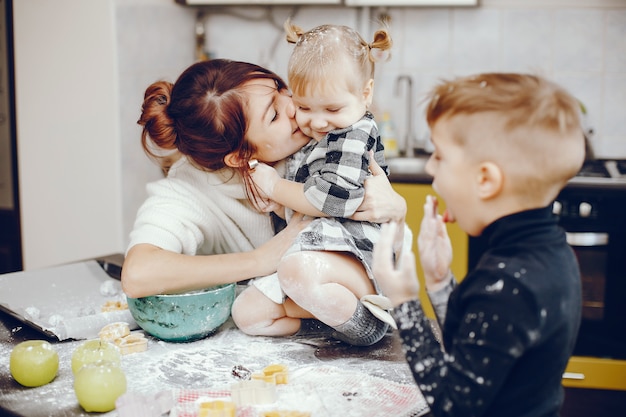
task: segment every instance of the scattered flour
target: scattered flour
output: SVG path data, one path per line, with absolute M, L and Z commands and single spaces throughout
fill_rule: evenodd
M 176 405 L 170 414 L 171 417 L 196 417 L 197 401 L 203 398 L 228 398 L 230 385 L 240 380 L 232 374 L 235 367 L 243 367 L 253 372 L 259 372 L 268 365 L 278 363 L 286 365 L 289 369 L 289 384 L 277 386 L 278 399 L 274 404 L 244 408 L 238 411 L 237 417 L 257 417 L 262 410 L 287 410 L 310 411 L 313 417 L 419 416 L 426 413 L 426 403 L 413 381 L 409 368 L 402 358 L 393 355 L 389 342 L 375 348 L 353 348 L 322 338 L 293 337 L 289 338 L 272 338 L 247 336 L 235 328 L 229 320 L 217 333 L 202 340 L 190 343 L 168 343 L 149 337 L 148 351 L 122 356 L 122 366 L 127 378 L 128 392 L 153 396 L 162 391 L 170 392 Z M 90 416 L 79 408 L 74 394 L 71 367 L 71 355 L 81 341 L 67 341 L 54 344 L 60 356 L 59 373 L 52 383 L 33 389 L 0 392 L 0 400 L 4 403 L 32 403 L 49 410 L 58 410 L 61 415 Z M 10 378 L 8 359 L 12 345 L 4 343 L 0 345 L 0 378 Z M 114 411 L 102 416 L 116 417 L 118 412 Z

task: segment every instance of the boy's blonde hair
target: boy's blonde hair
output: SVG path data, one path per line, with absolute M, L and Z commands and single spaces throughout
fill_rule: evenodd
M 354 30 L 346 26 L 336 25 L 322 25 L 305 32 L 288 19 L 285 23 L 286 38 L 289 43 L 294 43 L 295 47 L 288 63 L 288 83 L 294 94 L 302 96 L 307 95 L 327 85 L 332 85 L 332 80 L 337 77 L 337 68 L 347 65 L 352 65 L 353 71 L 348 71 L 347 90 L 354 94 L 360 94 L 368 81 L 374 78 L 374 65 L 378 58 L 371 52 L 375 49 L 386 51 L 392 48 L 392 40 L 387 30 L 383 28 L 375 32 L 373 41 L 368 43 Z
M 476 160 L 496 162 L 505 173 L 512 190 L 523 198 L 555 198 L 559 191 L 581 168 L 585 155 L 585 141 L 580 120 L 581 106 L 579 101 L 557 84 L 535 75 L 508 73 L 487 73 L 443 82 L 434 88 L 429 95 L 430 101 L 426 110 L 426 118 L 430 128 L 444 118 L 452 124 L 455 142 L 465 148 L 468 157 Z M 461 124 L 455 125 L 454 120 L 455 116 L 472 116 L 474 131 Z

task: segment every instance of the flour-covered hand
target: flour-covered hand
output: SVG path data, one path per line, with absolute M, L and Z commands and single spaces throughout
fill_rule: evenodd
M 438 202 L 435 196 L 427 195 L 424 207 L 424 216 L 421 223 L 417 241 L 420 261 L 424 274 L 426 286 L 429 291 L 435 291 L 446 285 L 451 278 L 450 269 L 452 258 L 452 247 L 443 218 L 437 211 L 438 207 Z
M 392 302 L 396 306 L 410 300 L 417 299 L 419 290 L 419 283 L 416 272 L 415 257 L 411 251 L 404 251 L 398 261 L 394 263 L 393 256 L 393 248 L 397 233 L 402 230 L 401 226 L 394 222 L 382 224 L 380 237 L 373 250 L 373 258 L 372 271 L 384 295 L 388 297 Z

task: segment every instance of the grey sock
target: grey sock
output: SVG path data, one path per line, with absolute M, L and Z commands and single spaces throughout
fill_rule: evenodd
M 389 325 L 375 317 L 360 301 L 358 301 L 356 310 L 352 317 L 346 322 L 334 327 L 335 331 L 333 337 L 346 343 L 357 346 L 370 346 L 382 339 L 387 331 Z
M 335 332 L 333 328 L 320 321 L 316 319 L 301 319 L 301 326 L 299 330 L 294 336 L 328 336 Z

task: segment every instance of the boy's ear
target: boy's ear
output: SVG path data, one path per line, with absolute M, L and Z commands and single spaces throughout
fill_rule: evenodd
M 233 168 L 238 168 L 245 164 L 245 161 L 244 161 L 239 157 L 237 153 L 233 152 L 231 152 L 224 156 L 224 162 L 226 166 Z
M 504 176 L 503 172 L 499 166 L 492 162 L 484 162 L 479 165 L 479 169 L 477 181 L 478 192 L 481 199 L 486 200 L 493 198 L 501 192 L 503 186 Z
M 363 93 L 364 99 L 368 108 L 370 107 L 373 101 L 373 97 L 374 79 L 370 79 L 366 84 Z

